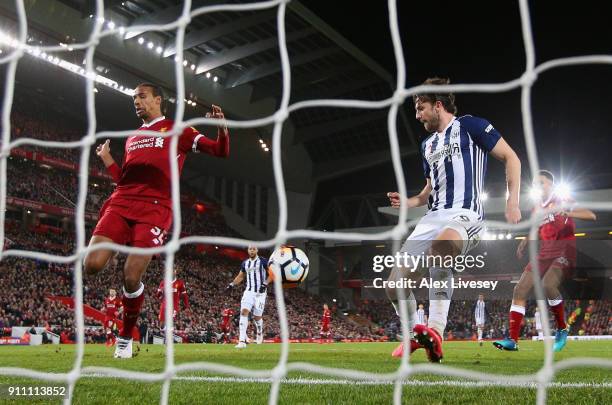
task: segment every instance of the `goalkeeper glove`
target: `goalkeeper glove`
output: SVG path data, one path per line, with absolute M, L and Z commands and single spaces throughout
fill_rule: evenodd
M 265 283 L 261 285 L 259 289 L 259 293 L 266 293 L 267 287 L 267 283 L 266 285 Z

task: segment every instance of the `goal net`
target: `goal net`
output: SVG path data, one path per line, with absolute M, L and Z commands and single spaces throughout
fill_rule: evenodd
M 18 35 L 11 43 L 11 51 L 0 57 L 0 64 L 6 64 L 5 89 L 2 107 L 2 132 L 0 158 L 0 249 L 5 246 L 5 215 L 7 203 L 7 162 L 11 149 L 24 145 L 52 148 L 71 148 L 80 150 L 78 197 L 75 211 L 76 249 L 71 255 L 63 256 L 41 252 L 13 249 L 0 250 L 0 258 L 21 257 L 74 265 L 74 287 L 76 338 L 76 357 L 71 371 L 66 373 L 50 373 L 15 367 L 0 367 L 0 374 L 61 382 L 69 386 L 65 403 L 72 403 L 75 385 L 80 378 L 91 374 L 144 381 L 162 381 L 163 385 L 160 404 L 168 404 L 171 381 L 181 372 L 205 371 L 252 378 L 256 381 L 271 382 L 269 404 L 278 403 L 280 385 L 289 372 L 302 371 L 352 380 L 371 380 L 395 384 L 394 403 L 402 403 L 402 385 L 414 375 L 426 373 L 477 380 L 485 384 L 495 383 L 513 386 L 537 385 L 537 404 L 545 404 L 548 387 L 558 372 L 567 368 L 596 366 L 612 368 L 612 361 L 594 358 L 574 358 L 553 362 L 552 342 L 546 339 L 544 363 L 537 373 L 526 375 L 495 375 L 441 365 L 411 364 L 406 350 L 396 372 L 383 374 L 288 361 L 290 348 L 288 323 L 280 278 L 276 277 L 274 285 L 280 325 L 281 355 L 275 368 L 268 370 L 252 370 L 215 363 L 201 362 L 175 364 L 174 344 L 170 334 L 173 328 L 172 299 L 166 300 L 166 354 L 164 371 L 159 373 L 134 372 L 116 368 L 84 367 L 84 331 L 82 261 L 88 251 L 111 248 L 122 253 L 165 254 L 164 295 L 170 298 L 175 255 L 182 245 L 200 243 L 237 246 L 277 247 L 291 239 L 306 238 L 351 241 L 378 240 L 401 240 L 415 221 L 407 221 L 407 207 L 400 207 L 397 225 L 385 232 L 369 234 L 287 229 L 288 210 L 281 155 L 282 125 L 292 112 L 315 107 L 371 109 L 388 109 L 387 125 L 394 175 L 401 195 L 406 195 L 406 185 L 401 163 L 396 121 L 399 109 L 408 97 L 423 92 L 488 93 L 502 92 L 520 88 L 522 117 L 530 174 L 535 175 L 539 170 L 530 104 L 532 87 L 540 75 L 556 67 L 584 64 L 612 64 L 612 56 L 598 55 L 554 59 L 536 66 L 528 3 L 527 0 L 519 0 L 522 33 L 526 58 L 526 68 L 520 77 L 504 83 L 406 87 L 406 70 L 399 30 L 396 0 L 388 0 L 389 25 L 396 63 L 396 83 L 393 95 L 387 99 L 375 101 L 347 99 L 314 99 L 290 104 L 291 84 L 291 61 L 287 52 L 285 22 L 288 0 L 276 0 L 245 4 L 220 4 L 191 9 L 191 0 L 184 0 L 182 15 L 172 23 L 134 26 L 123 28 L 104 28 L 104 0 L 97 0 L 94 28 L 86 42 L 71 45 L 72 49 L 85 50 L 86 105 L 88 122 L 87 134 L 78 141 L 66 142 L 26 138 L 10 139 L 10 117 L 14 91 L 17 62 L 34 47 L 27 42 L 28 25 L 23 0 L 16 0 Z M 229 128 L 251 128 L 273 125 L 272 158 L 279 213 L 278 226 L 273 239 L 259 241 L 222 237 L 193 236 L 181 238 L 181 209 L 177 159 L 171 159 L 173 218 L 172 236 L 163 247 L 148 249 L 128 247 L 105 243 L 87 247 L 85 217 L 90 149 L 100 139 L 129 137 L 133 131 L 97 131 L 94 96 L 96 77 L 93 60 L 96 47 L 102 37 L 129 32 L 176 31 L 176 56 L 175 60 L 176 100 L 185 100 L 183 49 L 186 27 L 194 17 L 207 13 L 271 9 L 277 9 L 278 44 L 282 69 L 282 94 L 278 110 L 265 118 L 250 120 L 227 120 Z M 196 125 L 215 125 L 218 120 L 206 118 L 184 120 L 184 103 L 177 102 L 173 130 L 162 135 L 171 139 L 171 153 L 177 154 L 178 136 L 185 127 Z M 540 220 L 545 213 L 537 209 L 529 219 L 515 225 L 492 221 L 486 223 L 491 227 L 510 230 L 529 229 L 531 239 L 535 239 Z M 533 272 L 537 300 L 546 336 L 551 333 L 542 289 L 537 270 Z M 591 202 L 580 205 L 594 210 L 612 210 L 612 202 Z M 408 344 L 407 311 L 401 307 L 400 316 L 402 323 L 404 344 Z M 60 45 L 36 48 L 44 52 L 65 52 L 66 48 Z M 537 266 L 536 253 L 530 245 L 530 259 Z M 143 135 L 160 136 L 159 132 L 143 131 Z

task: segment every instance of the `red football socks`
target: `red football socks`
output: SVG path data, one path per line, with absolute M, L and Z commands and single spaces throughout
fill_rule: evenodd
M 510 338 L 516 342 L 518 341 L 519 336 L 521 327 L 525 312 L 525 307 L 517 305 L 512 305 L 509 318 L 509 326 Z
M 562 330 L 568 328 L 565 320 L 564 301 L 561 299 L 557 299 L 555 300 L 549 300 L 550 309 L 554 314 L 557 326 L 557 329 Z
M 133 330 L 137 322 L 144 299 L 144 285 L 141 284 L 141 286 L 135 293 L 126 293 L 125 290 L 122 300 L 124 310 L 123 325 L 120 332 L 120 336 L 123 338 L 132 338 L 133 334 Z

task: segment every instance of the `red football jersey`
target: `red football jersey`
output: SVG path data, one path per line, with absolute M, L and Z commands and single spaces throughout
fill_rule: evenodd
M 229 324 L 231 318 L 234 314 L 234 311 L 231 309 L 224 309 L 222 313 L 222 323 L 227 325 L 228 324 Z
M 182 297 L 185 308 L 189 308 L 189 304 L 187 292 L 185 284 L 183 280 L 179 279 L 175 279 L 172 283 L 173 297 L 173 309 L 178 312 L 180 310 L 179 305 L 180 300 Z M 165 303 L 164 290 L 164 281 L 162 280 L 159 286 L 157 291 L 158 295 L 162 300 L 162 307 Z
M 120 169 L 116 164 L 107 168 L 118 185 L 110 198 L 115 198 L 133 200 L 143 200 L 161 204 L 171 208 L 171 189 L 170 158 L 169 154 L 171 139 L 155 136 L 134 135 L 126 139 L 124 162 Z M 182 170 L 188 152 L 202 152 L 221 157 L 227 157 L 229 153 L 229 138 L 226 132 L 220 131 L 217 140 L 212 140 L 202 135 L 193 127 L 184 129 L 179 138 L 176 158 L 178 162 L 179 176 Z M 169 132 L 173 127 L 175 121 L 161 117 L 148 124 L 141 126 L 137 131 L 146 130 L 160 132 Z
M 575 238 L 575 222 L 571 217 L 565 216 L 558 213 L 550 213 L 544 217 L 539 229 L 538 235 L 540 242 L 539 254 L 538 257 L 543 259 L 552 258 L 565 257 L 571 261 L 575 260 L 576 255 Z M 550 199 L 541 205 L 543 209 L 553 209 L 561 206 L 564 201 L 560 198 L 553 195 Z
M 118 315 L 119 310 L 122 306 L 122 302 L 120 298 L 116 296 L 113 300 L 109 297 L 105 298 L 104 303 L 104 311 L 106 316 L 114 318 Z
M 331 312 L 329 309 L 323 311 L 323 315 L 321 320 L 322 324 L 327 325 L 330 323 L 331 319 Z

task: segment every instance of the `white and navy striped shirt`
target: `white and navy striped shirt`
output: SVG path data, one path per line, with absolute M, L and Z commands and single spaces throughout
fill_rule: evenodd
M 425 313 L 424 309 L 418 309 L 417 311 L 416 324 L 425 325 L 427 324 L 425 320 Z
M 485 302 L 483 301 L 478 300 L 475 305 L 474 313 L 475 315 L 475 319 L 479 321 L 483 321 L 484 323 L 486 313 L 485 304 Z
M 242 262 L 240 271 L 245 273 L 246 282 L 246 286 L 245 291 L 259 292 L 260 287 L 266 280 L 268 275 L 267 270 L 267 259 L 257 256 L 253 259 L 247 259 Z
M 481 200 L 483 189 L 488 154 L 495 146 L 502 135 L 486 120 L 468 115 L 453 119 L 443 131 L 433 133 L 422 142 L 421 149 L 425 176 L 431 179 L 432 191 L 429 198 L 429 207 L 431 211 L 454 208 L 463 208 L 475 211 L 484 219 L 484 212 Z

